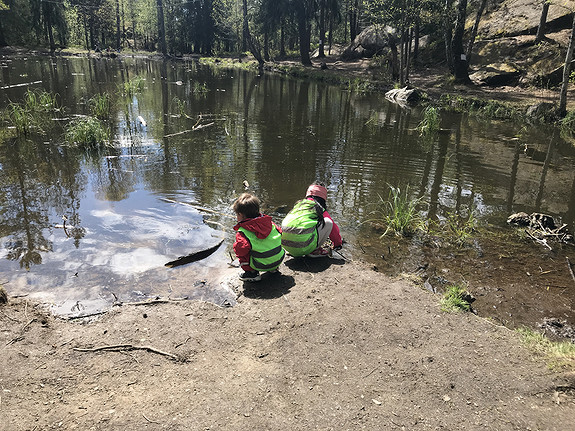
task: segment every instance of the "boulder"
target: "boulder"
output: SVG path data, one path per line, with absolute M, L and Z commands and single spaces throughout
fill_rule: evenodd
M 396 33 L 394 29 L 388 26 L 383 26 L 373 25 L 364 29 L 345 50 L 341 56 L 341 60 L 350 60 L 365 57 L 369 58 L 381 52 L 384 48 L 392 46 L 395 47 L 397 43 Z
M 418 102 L 421 98 L 421 94 L 417 89 L 405 87 L 400 89 L 392 89 L 385 93 L 385 97 L 389 100 L 403 106 L 414 104 Z
M 491 86 L 493 87 L 510 85 L 513 86 L 518 83 L 522 73 L 513 65 L 502 63 L 492 64 L 482 67 L 482 69 L 470 75 L 470 79 L 474 82 L 480 85 Z

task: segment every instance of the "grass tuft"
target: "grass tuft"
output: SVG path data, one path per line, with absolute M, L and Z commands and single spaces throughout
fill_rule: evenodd
M 441 310 L 445 312 L 466 312 L 471 310 L 471 306 L 469 301 L 466 299 L 470 296 L 466 288 L 460 285 L 449 285 L 440 300 Z
M 417 131 L 419 132 L 420 136 L 431 136 L 437 134 L 440 128 L 440 119 L 439 110 L 433 106 L 429 106 L 424 109 L 423 114 L 423 118 L 417 127 Z
M 425 222 L 418 209 L 421 200 L 420 198 L 412 199 L 409 195 L 409 185 L 403 191 L 398 187 L 389 186 L 390 190 L 388 200 L 383 200 L 380 196 L 380 209 L 376 212 L 380 215 L 380 219 L 384 224 L 386 229 L 382 235 L 382 237 L 392 230 L 398 235 L 402 235 L 407 237 L 411 236 L 418 231 L 425 229 Z

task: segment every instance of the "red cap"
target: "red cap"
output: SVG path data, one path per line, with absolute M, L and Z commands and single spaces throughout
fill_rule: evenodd
M 308 187 L 306 194 L 306 198 L 308 196 L 314 196 L 322 198 L 327 201 L 327 190 L 324 186 L 313 184 Z

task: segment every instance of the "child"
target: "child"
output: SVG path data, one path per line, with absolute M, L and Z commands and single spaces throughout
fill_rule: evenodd
M 341 249 L 343 242 L 338 225 L 333 221 L 326 208 L 327 190 L 323 183 L 317 181 L 308 187 L 305 199 L 298 201 L 282 222 L 282 235 L 281 242 L 284 249 L 293 256 L 325 257 L 330 255 L 331 251 L 321 246 L 330 238 L 335 250 Z
M 234 251 L 239 260 L 241 267 L 244 272 L 238 277 L 243 281 L 255 282 L 261 280 L 260 271 L 270 271 L 275 272 L 283 260 L 285 253 L 281 246 L 281 229 L 273 222 L 271 216 L 260 214 L 260 202 L 257 197 L 248 193 L 244 193 L 233 203 L 233 209 L 236 214 L 238 223 L 234 227 L 236 234 L 236 239 L 233 246 Z

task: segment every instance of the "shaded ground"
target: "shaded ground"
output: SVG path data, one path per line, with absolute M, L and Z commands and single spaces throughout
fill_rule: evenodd
M 241 429 L 260 430 L 428 429 L 569 430 L 575 420 L 575 374 L 548 370 L 545 361 L 521 346 L 516 333 L 471 314 L 446 314 L 439 309 L 437 296 L 401 280 L 393 280 L 358 263 L 329 260 L 289 259 L 281 266 L 281 275 L 271 275 L 258 284 L 242 286 L 235 281 L 235 270 L 229 268 L 229 284 L 239 293 L 238 304 L 228 309 L 197 301 L 118 307 L 91 323 L 69 323 L 43 313 L 40 307 L 21 297 L 0 308 L 0 371 L 2 430 L 92 429 L 97 430 L 133 429 L 170 430 Z M 81 351 L 76 349 L 114 345 L 147 346 L 178 357 L 180 361 L 151 350 Z

